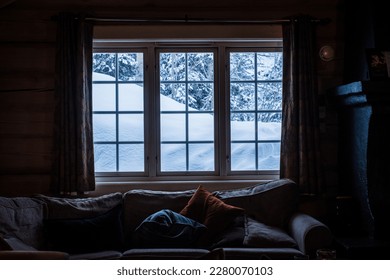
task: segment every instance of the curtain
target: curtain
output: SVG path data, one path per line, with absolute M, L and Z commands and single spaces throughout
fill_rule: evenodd
M 61 194 L 80 193 L 95 190 L 92 126 L 92 99 L 91 95 L 92 85 L 92 48 L 93 30 L 92 24 L 87 22 L 80 16 L 69 13 L 61 13 L 58 18 L 56 61 L 56 89 L 55 93 L 56 105 L 54 160 L 52 187 L 52 192 Z
M 309 16 L 302 15 L 297 17 L 291 18 L 289 22 L 283 25 L 283 82 L 282 135 L 280 177 L 293 179 L 300 187 L 301 193 L 313 195 L 321 194 L 322 190 L 322 172 L 320 156 L 319 119 L 318 99 L 317 82 L 315 62 L 316 55 L 315 50 L 315 24 Z

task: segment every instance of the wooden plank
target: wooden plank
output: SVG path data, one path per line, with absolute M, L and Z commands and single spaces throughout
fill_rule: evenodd
M 26 20 L 20 17 L 19 20 L 0 20 L 0 42 L 46 42 L 55 43 L 56 37 L 56 23 L 53 21 Z
M 11 137 L 11 138 L 2 137 L 0 144 L 0 154 L 6 156 L 25 156 L 23 155 L 34 157 L 34 156 L 41 157 L 48 157 L 52 155 L 53 140 L 51 137 L 29 138 L 15 138 Z
M 32 125 L 39 123 L 48 124 L 50 124 L 54 122 L 54 117 L 52 114 L 48 114 L 48 112 L 37 112 L 33 113 L 27 112 L 8 112 L 0 111 L 0 119 L 2 122 L 9 123 L 24 123 Z
M 0 105 L 1 111 L 16 112 L 16 111 L 29 113 L 36 112 L 45 112 L 49 114 L 54 111 L 54 93 L 51 89 L 47 90 L 43 89 L 43 91 L 37 91 L 33 90 L 29 91 L 14 91 L 0 92 L 0 97 L 2 101 Z
M 54 89 L 55 85 L 55 79 L 54 72 L 48 72 L 30 71 L 26 72 L 14 70 L 12 72 L 8 70 L 5 74 L 1 69 L 0 72 L 0 86 L 1 84 L 0 93 L 1 97 L 2 92 L 9 91 L 13 91 L 22 89 L 43 90 Z
M 3 134 L 0 140 L 0 174 L 38 174 L 50 172 L 52 164 L 53 152 L 53 137 L 21 137 L 21 135 L 13 135 L 16 137 L 8 137 Z
M 39 174 L 47 172 L 51 169 L 52 163 L 52 156 L 48 154 L 5 154 L 0 152 L 0 158 L 1 156 L 0 165 L 0 174 L 18 174 L 22 173 L 33 174 L 37 173 Z
M 53 137 L 54 127 L 53 123 L 47 123 L 49 122 L 43 123 L 44 122 L 39 123 L 35 123 L 32 125 L 28 123 L 2 122 L 0 119 L 0 138 L 4 139 L 9 138 L 14 138 L 19 137 L 24 139 L 37 138 L 42 138 Z
M 3 55 L 2 57 L 1 68 L 11 72 L 15 70 L 25 72 L 36 72 L 34 71 L 43 72 L 54 72 L 55 66 L 55 47 L 50 45 L 46 44 L 39 46 L 34 47 L 30 46 L 23 46 L 23 44 L 14 44 L 0 44 L 0 51 Z
M 44 194 L 50 192 L 50 186 L 51 178 L 50 173 L 42 174 L 33 174 L 25 173 L 27 174 L 9 175 L 0 175 L 0 196 L 12 197 L 19 196 L 29 196 L 40 193 Z

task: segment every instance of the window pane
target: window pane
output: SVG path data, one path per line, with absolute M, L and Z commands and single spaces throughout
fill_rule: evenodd
M 258 169 L 263 170 L 279 170 L 280 166 L 280 143 L 259 143 L 258 146 Z
M 105 172 L 116 171 L 116 145 L 104 144 L 95 144 L 94 147 L 95 172 Z
M 231 169 L 237 171 L 242 170 L 240 171 L 247 170 L 255 170 L 256 168 L 256 160 L 254 156 L 255 154 L 255 144 L 253 143 L 232 143 L 231 148 Z
M 261 140 L 281 140 L 281 120 L 282 116 L 281 113 L 260 113 L 262 114 L 258 114 L 258 139 Z
M 239 140 L 254 140 L 255 138 L 255 114 L 247 113 L 236 113 L 231 115 L 231 139 L 232 141 Z
M 192 141 L 213 141 L 214 137 L 214 118 L 212 114 L 208 114 L 204 113 L 200 114 L 196 113 L 198 114 L 189 114 L 189 140 Z
M 119 145 L 119 171 L 123 171 L 142 172 L 144 171 L 144 145 L 142 144 L 123 144 Z
M 282 63 L 282 53 L 280 52 L 260 52 L 262 53 L 257 53 L 257 70 L 258 80 L 282 80 L 282 72 L 283 74 L 282 68 L 283 64 Z
M 93 58 L 93 123 L 95 150 L 95 163 L 97 172 L 137 171 L 143 172 L 145 164 L 144 157 L 144 62 L 144 56 L 142 52 L 136 52 L 132 53 L 94 53 Z M 128 142 L 127 144 L 120 144 L 119 141 Z M 130 143 L 135 141 L 139 143 Z
M 161 141 L 185 141 L 186 137 L 186 125 L 185 114 L 161 114 Z
M 186 85 L 181 83 L 177 84 L 165 83 L 161 83 L 160 86 L 160 105 L 161 111 L 182 111 L 186 110 Z
M 189 170 L 194 171 L 213 171 L 214 169 L 214 145 L 212 144 L 190 144 L 189 147 Z
M 96 81 L 114 81 L 116 76 L 116 54 L 110 53 L 94 53 L 93 56 L 93 80 Z
M 230 80 L 233 81 L 244 81 L 242 80 L 250 81 L 254 80 L 255 76 L 255 70 L 254 53 L 243 52 L 241 53 L 231 53 L 230 56 Z
M 186 57 L 185 53 L 161 53 L 160 56 L 160 80 L 163 81 L 181 81 L 185 80 L 186 76 Z
M 119 80 L 124 81 L 143 81 L 143 53 L 119 53 L 118 56 L 119 78 Z
M 267 151 L 264 147 L 268 147 L 280 146 L 281 134 L 282 85 L 282 52 L 231 52 L 230 57 L 230 106 L 231 112 L 230 123 L 231 171 L 256 170 L 279 170 L 274 163 L 280 159 L 280 151 L 274 148 L 275 154 L 263 154 Z M 264 143 L 259 141 L 274 141 L 274 143 Z
M 186 171 L 190 170 L 203 171 L 214 170 L 214 165 L 206 162 L 214 162 L 214 63 L 214 54 L 205 52 L 194 53 L 190 52 L 185 52 L 181 53 L 164 53 L 160 54 L 160 120 L 161 162 L 161 171 Z M 202 162 L 201 157 L 204 156 L 204 150 L 207 145 L 207 150 L 212 149 L 206 153 L 213 158 Z M 211 143 L 202 143 L 199 149 L 195 149 L 199 143 L 192 143 L 192 141 L 206 141 Z M 177 160 L 171 155 L 179 154 L 183 157 Z
M 186 171 L 186 145 L 184 144 L 162 144 L 161 147 L 161 171 Z
M 116 119 L 114 114 L 94 114 L 93 117 L 93 134 L 94 140 L 95 142 L 110 141 L 115 141 L 116 139 Z
M 188 80 L 191 81 L 213 81 L 214 79 L 214 72 L 213 53 L 189 53 L 188 56 Z
M 190 83 L 189 85 L 189 89 L 188 106 L 192 109 L 203 111 L 213 111 L 213 107 L 214 93 L 213 84 L 211 83 Z
M 119 111 L 143 111 L 144 109 L 144 93 L 143 84 L 141 83 L 139 84 L 120 84 L 119 87 L 119 98 L 118 103 Z
M 143 114 L 120 114 L 119 117 L 119 141 L 143 141 L 144 139 L 144 121 Z
M 230 106 L 231 110 L 254 110 L 255 108 L 255 84 L 253 83 L 231 83 L 230 94 Z
M 258 96 L 257 100 L 258 104 L 258 109 L 261 110 L 281 110 L 282 102 L 282 83 L 276 82 L 278 83 L 259 83 L 258 86 Z
M 116 106 L 115 95 L 115 84 L 94 84 L 93 87 L 93 99 L 92 97 L 94 111 L 115 111 Z

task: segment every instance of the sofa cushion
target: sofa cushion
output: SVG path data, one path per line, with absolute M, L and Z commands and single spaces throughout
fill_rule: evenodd
M 27 245 L 31 246 L 38 249 L 43 245 L 43 223 L 45 206 L 44 203 L 33 198 L 23 197 L 10 198 L 0 197 L 0 234 L 6 236 L 12 236 L 17 238 Z
M 121 259 L 124 260 L 131 260 L 129 259 L 136 260 L 191 260 L 198 259 L 204 256 L 209 253 L 209 250 L 198 248 L 133 248 L 124 252 Z
M 300 260 L 307 259 L 307 256 L 297 249 L 293 248 L 255 248 L 242 247 L 238 248 L 224 248 L 225 259 L 230 260 Z
M 261 223 L 250 217 L 246 217 L 245 230 L 245 236 L 243 241 L 243 245 L 247 247 L 262 248 L 298 248 L 297 244 L 293 238 L 289 236 L 286 232 L 281 229 Z
M 168 209 L 164 209 L 153 214 L 146 218 L 136 229 L 133 235 L 132 247 L 155 248 L 175 248 L 194 247 L 199 237 L 206 229 L 204 225 L 173 211 Z
M 196 190 L 180 191 L 164 191 L 142 190 L 131 190 L 123 194 L 124 224 L 125 237 L 128 238 L 132 233 L 140 224 L 145 218 L 154 213 L 163 209 L 169 209 L 175 212 L 179 212 L 183 208 Z
M 208 241 L 212 240 L 215 236 L 223 231 L 230 225 L 231 225 L 236 216 L 244 213 L 244 209 L 234 206 L 225 203 L 216 197 L 202 186 L 199 186 L 196 191 L 187 204 L 180 212 L 180 214 L 195 220 L 203 224 L 208 228 L 207 233 L 206 231 L 207 236 L 202 237 L 204 241 L 209 240 Z
M 33 247 L 26 244 L 22 241 L 16 237 L 11 236 L 7 236 L 1 237 L 0 235 L 0 251 L 3 250 L 9 250 L 28 251 L 36 251 L 37 249 Z
M 221 248 L 228 247 L 243 247 L 243 243 L 245 235 L 245 215 L 238 215 L 233 221 L 232 225 L 227 228 L 227 229 L 216 235 L 209 249 Z
M 108 251 L 101 251 L 85 253 L 77 254 L 73 254 L 69 255 L 69 259 L 74 260 L 117 260 L 121 259 L 122 255 L 121 251 L 114 251 L 110 250 Z
M 245 209 L 246 214 L 265 224 L 285 229 L 287 229 L 289 220 L 292 214 L 297 210 L 299 197 L 299 190 L 297 184 L 293 181 L 289 179 L 281 179 L 262 184 L 240 189 L 217 191 L 212 193 L 226 203 Z
M 122 204 L 122 193 L 118 192 L 95 197 L 76 198 L 54 197 L 42 195 L 37 195 L 36 198 L 44 202 L 47 206 L 47 219 L 73 219 L 88 218 L 97 216 L 106 212 L 121 204 Z
M 45 220 L 45 226 L 48 243 L 48 249 L 51 250 L 63 251 L 71 254 L 75 254 L 93 252 L 108 250 L 120 250 L 123 246 L 123 236 L 121 216 L 121 204 L 103 214 L 98 215 L 90 218 L 70 219 L 51 219 Z

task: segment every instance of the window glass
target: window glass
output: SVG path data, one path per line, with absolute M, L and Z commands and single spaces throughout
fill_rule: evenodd
M 231 171 L 260 170 L 279 170 L 281 130 L 281 123 L 282 117 L 281 113 L 282 97 L 282 54 L 279 52 L 269 52 L 231 51 L 229 60 L 230 70 L 230 145 Z
M 142 52 L 117 53 L 103 53 L 97 52 L 93 54 L 93 128 L 95 168 L 96 172 L 115 172 L 119 171 L 144 172 L 144 167 L 145 151 L 144 142 L 144 61 Z
M 214 129 L 214 53 L 210 52 L 191 52 L 169 53 L 162 52 L 159 56 L 160 82 L 160 140 L 161 162 L 161 172 L 168 171 L 178 172 L 185 171 L 214 171 Z

